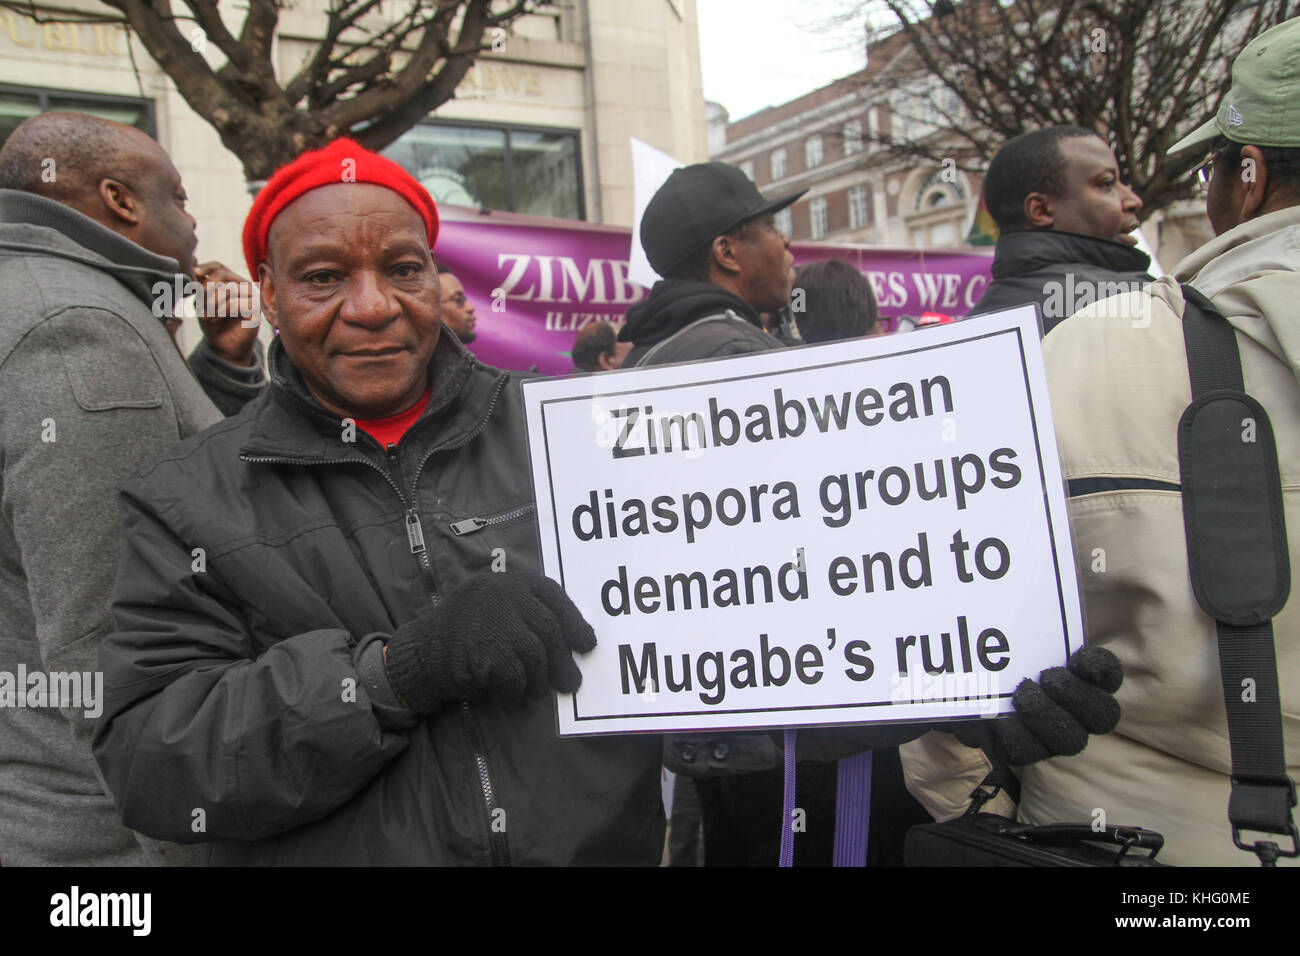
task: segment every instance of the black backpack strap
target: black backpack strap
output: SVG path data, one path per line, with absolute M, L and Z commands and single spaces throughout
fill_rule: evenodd
M 986 753 L 991 763 L 991 769 L 971 794 L 971 802 L 964 815 L 973 816 L 981 812 L 982 808 L 996 797 L 1000 791 L 1005 792 L 1013 803 L 1019 804 L 1021 795 L 1020 781 L 1010 766 L 999 755 Z
M 1202 293 L 1184 284 L 1183 329 L 1193 400 L 1179 420 L 1178 441 L 1185 529 L 1192 589 L 1202 609 L 1215 619 L 1231 756 L 1232 784 L 1228 813 L 1236 847 L 1256 853 L 1263 865 L 1272 866 L 1278 856 L 1300 856 L 1300 836 L 1291 815 L 1296 802 L 1295 784 L 1287 775 L 1272 619 L 1286 603 L 1290 584 L 1289 560 L 1276 449 L 1270 421 L 1263 407 L 1245 391 L 1235 330 Z M 1283 850 L 1275 841 L 1242 842 L 1242 830 L 1290 836 L 1291 847 Z
M 648 360 L 688 332 L 703 324 L 727 321 L 744 321 L 733 311 L 729 309 L 723 312 L 712 314 L 696 319 L 669 336 L 650 347 L 630 366 L 625 362 L 623 367 L 642 367 L 648 365 Z

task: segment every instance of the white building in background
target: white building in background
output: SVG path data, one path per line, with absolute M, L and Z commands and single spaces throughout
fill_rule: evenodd
M 689 163 L 708 159 L 695 0 L 573 0 L 562 3 L 539 3 L 535 12 L 513 23 L 500 52 L 484 54 L 449 101 L 387 150 L 411 169 L 440 201 L 628 226 L 633 220 L 633 179 L 628 142 L 632 135 Z M 156 137 L 181 171 L 198 225 L 200 260 L 218 259 L 243 272 L 240 233 L 251 199 L 239 161 L 223 147 L 216 132 L 189 108 L 172 83 L 122 27 L 106 23 L 37 23 L 11 9 L 0 10 L 0 141 L 25 117 L 51 109 L 87 111 L 141 127 Z M 281 14 L 275 54 L 280 77 L 293 75 L 323 27 L 327 0 L 299 0 Z M 42 18 L 114 15 L 113 9 L 89 0 L 34 8 Z

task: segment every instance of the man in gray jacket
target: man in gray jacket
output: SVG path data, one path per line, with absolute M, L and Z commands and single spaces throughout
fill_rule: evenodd
M 223 417 L 252 398 L 265 382 L 253 322 L 242 322 L 239 313 L 202 323 L 205 337 L 186 363 L 163 322 L 173 323 L 174 292 L 195 276 L 233 276 L 217 264 L 195 267 L 195 220 L 185 211 L 181 177 L 159 145 L 139 130 L 85 115 L 46 113 L 19 125 L 0 151 L 0 592 L 0 859 L 4 865 L 130 865 L 192 861 L 192 852 L 146 840 L 122 826 L 89 752 L 92 719 L 102 707 L 102 677 L 94 672 L 98 646 L 110 625 L 109 602 L 120 539 L 115 500 L 118 485 L 142 460 Z

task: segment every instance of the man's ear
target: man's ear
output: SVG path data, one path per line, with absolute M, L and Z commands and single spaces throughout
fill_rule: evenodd
M 1268 189 L 1268 169 L 1261 150 L 1252 144 L 1242 148 L 1238 169 L 1229 172 L 1240 181 L 1234 184 L 1234 197 L 1239 197 L 1239 222 L 1244 222 L 1260 214 Z
M 97 192 L 104 214 L 111 221 L 121 223 L 128 226 L 138 226 L 141 220 L 141 210 L 140 203 L 130 187 L 119 181 L 105 178 L 99 182 Z
M 1026 196 L 1022 207 L 1025 221 L 1030 228 L 1053 228 L 1055 220 L 1051 199 L 1044 193 L 1031 193 Z
M 279 327 L 278 315 L 276 308 L 276 292 L 271 271 L 267 263 L 264 261 L 259 264 L 257 274 L 262 312 L 271 326 L 278 331 Z
M 741 267 L 736 255 L 736 238 L 728 235 L 722 235 L 715 238 L 712 243 L 713 261 L 713 267 L 729 275 L 736 275 L 740 273 Z
M 611 352 L 602 354 L 598 356 L 597 361 L 598 370 L 605 371 L 610 370 L 614 370 L 616 366 L 613 361 L 615 354 L 612 350 Z

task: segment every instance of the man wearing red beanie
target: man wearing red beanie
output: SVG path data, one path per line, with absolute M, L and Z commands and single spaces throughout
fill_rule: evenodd
M 557 584 L 541 576 L 518 375 L 480 365 L 453 336 L 441 336 L 439 281 L 432 257 L 439 222 L 433 200 L 401 167 L 344 139 L 282 168 L 259 195 L 245 227 L 244 251 L 261 284 L 264 311 L 279 333 L 268 354 L 273 385 L 241 414 L 181 444 L 141 469 L 123 488 L 121 503 L 126 540 L 114 603 L 115 628 L 100 652 L 107 700 L 95 734 L 95 753 L 127 825 L 178 842 L 205 842 L 205 861 L 216 864 L 657 864 L 663 840 L 658 737 L 558 739 L 552 690 L 573 691 L 581 680 L 572 654 L 591 650 L 596 636 Z

